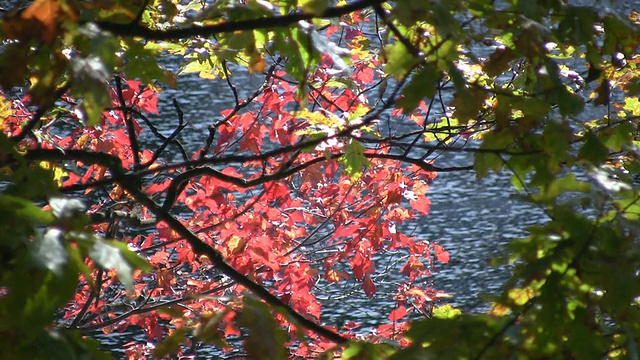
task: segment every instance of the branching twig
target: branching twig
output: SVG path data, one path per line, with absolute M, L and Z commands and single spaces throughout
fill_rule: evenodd
M 159 30 L 148 28 L 139 24 L 126 24 L 107 22 L 97 22 L 98 26 L 103 29 L 111 32 L 116 35 L 142 37 L 148 40 L 167 40 L 187 38 L 200 36 L 207 37 L 223 33 L 230 33 L 238 31 L 246 31 L 267 28 L 287 27 L 297 23 L 303 20 L 310 20 L 318 18 L 335 18 L 359 10 L 379 4 L 386 0 L 358 0 L 346 5 L 327 8 L 322 14 L 318 15 L 302 12 L 294 12 L 286 15 L 269 17 L 265 17 L 247 20 L 227 22 L 209 26 L 198 26 L 175 28 L 167 30 Z
M 78 160 L 88 163 L 94 163 L 107 167 L 112 174 L 114 180 L 139 203 L 147 208 L 155 214 L 158 221 L 163 221 L 174 231 L 188 242 L 194 254 L 207 256 L 216 268 L 238 284 L 244 287 L 272 306 L 283 309 L 303 327 L 325 338 L 338 343 L 344 343 L 349 340 L 333 331 L 318 324 L 299 313 L 290 306 L 271 293 L 267 289 L 256 283 L 227 263 L 221 253 L 203 241 L 180 221 L 152 199 L 136 185 L 136 181 L 132 181 L 132 175 L 126 173 L 119 158 L 105 153 L 91 153 L 79 150 L 71 150 L 63 152 L 59 150 L 40 150 L 31 151 L 31 158 L 37 158 L 41 160 Z M 133 180 L 138 179 L 134 175 Z
M 178 116 L 179 121 L 178 126 L 172 133 L 169 137 L 165 138 L 162 144 L 155 150 L 153 155 L 151 159 L 147 162 L 139 167 L 143 168 L 147 168 L 155 162 L 170 143 L 176 143 L 178 147 L 182 149 L 183 156 L 187 154 L 184 150 L 181 143 L 176 140 L 176 138 L 179 134 L 188 124 L 188 123 L 184 121 L 184 114 L 180 108 L 178 103 L 175 97 L 172 102 Z
M 116 91 L 119 101 L 121 105 L 121 109 L 123 120 L 126 124 L 130 147 L 133 154 L 134 165 L 134 169 L 138 169 L 140 166 L 140 150 L 135 130 L 135 126 L 133 120 L 129 115 L 130 111 L 124 99 L 122 88 L 122 84 L 120 76 L 116 75 L 115 78 Z

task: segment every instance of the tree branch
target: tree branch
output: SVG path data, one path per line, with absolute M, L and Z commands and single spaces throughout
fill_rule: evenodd
M 286 27 L 303 20 L 311 20 L 315 18 L 335 18 L 352 12 L 383 3 L 385 0 L 359 0 L 347 5 L 327 8 L 321 15 L 316 15 L 299 11 L 286 15 L 260 18 L 248 20 L 226 22 L 219 24 L 208 26 L 197 26 L 182 28 L 176 28 L 168 30 L 158 30 L 152 29 L 142 26 L 138 23 L 133 23 L 123 24 L 108 22 L 97 22 L 99 27 L 116 35 L 142 37 L 148 40 L 168 40 L 195 37 L 198 36 L 209 37 L 218 34 L 267 28 Z
M 128 174 L 117 157 L 104 153 L 91 153 L 79 150 L 70 150 L 66 151 L 56 150 L 39 150 L 29 151 L 30 159 L 49 160 L 58 160 L 62 159 L 73 160 L 78 160 L 88 163 L 95 163 L 109 168 L 114 180 L 134 198 L 137 202 L 146 207 L 154 213 L 158 221 L 163 221 L 189 243 L 195 254 L 207 256 L 215 267 L 238 284 L 244 287 L 272 306 L 281 308 L 285 311 L 303 327 L 325 338 L 338 343 L 344 343 L 349 340 L 333 331 L 318 324 L 302 315 L 267 290 L 244 275 L 227 263 L 221 253 L 203 241 L 194 233 L 142 191 L 131 178 L 137 176 Z
M 117 96 L 121 106 L 121 110 L 124 122 L 125 122 L 130 145 L 133 156 L 134 162 L 134 169 L 140 168 L 140 149 L 137 138 L 135 130 L 135 126 L 133 120 L 129 115 L 129 109 L 124 99 L 123 91 L 122 86 L 122 81 L 119 75 L 114 76 L 115 81 L 116 89 Z

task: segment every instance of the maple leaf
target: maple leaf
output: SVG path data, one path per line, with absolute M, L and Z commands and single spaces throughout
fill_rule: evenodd
M 155 93 L 154 89 L 147 87 L 139 96 L 139 102 L 138 107 L 145 112 L 154 114 L 159 115 L 158 106 L 158 98 Z
M 437 244 L 433 244 L 433 248 L 436 258 L 437 261 L 444 263 L 448 263 L 450 258 L 448 252 L 444 250 L 444 249 L 441 245 Z
M 371 167 L 371 163 L 369 161 L 364 155 L 364 151 L 366 150 L 359 142 L 352 139 L 346 147 L 345 152 L 338 160 L 339 163 L 344 166 L 345 173 L 349 175 L 353 180 L 358 180 L 362 176 L 363 168 L 367 168 Z
M 61 3 L 55 0 L 36 0 L 17 17 L 12 17 L 6 20 L 3 25 L 4 31 L 11 37 L 27 40 L 31 37 L 37 37 L 42 41 L 50 45 L 57 36 L 57 25 L 61 22 L 63 14 L 71 18 L 75 18 L 75 16 L 68 7 L 61 6 Z
M 409 202 L 412 207 L 416 210 L 420 212 L 421 214 L 426 215 L 429 213 L 430 209 L 431 201 L 427 198 L 423 196 L 422 197 L 410 200 Z
M 245 248 L 247 243 L 247 239 L 246 237 L 242 237 L 235 235 L 233 235 L 228 239 L 226 243 L 229 250 L 230 254 L 237 255 L 241 253 Z
M 408 314 L 407 309 L 403 306 L 398 306 L 396 309 L 392 310 L 388 317 L 389 320 L 395 322 L 403 318 Z
M 284 199 L 290 197 L 290 192 L 288 188 L 284 183 L 278 182 L 273 182 L 266 185 L 266 190 L 267 188 L 266 194 L 267 198 L 271 200 L 277 200 Z
M 371 278 L 368 275 L 364 278 L 362 286 L 365 293 L 369 298 L 371 298 L 375 295 L 376 291 L 376 287 Z

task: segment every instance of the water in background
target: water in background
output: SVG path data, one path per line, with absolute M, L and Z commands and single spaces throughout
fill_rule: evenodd
M 405 232 L 443 245 L 452 257 L 449 263 L 438 265 L 439 271 L 433 277 L 434 287 L 445 291 L 453 296 L 448 302 L 466 312 L 485 312 L 488 305 L 478 296 L 482 294 L 497 294 L 510 273 L 509 266 L 489 267 L 488 260 L 504 254 L 504 245 L 511 240 L 525 235 L 527 227 L 547 220 L 541 210 L 516 198 L 508 173 L 494 174 L 478 181 L 473 171 L 438 173 L 428 196 L 432 202 L 430 214 L 406 225 Z M 185 146 L 193 150 L 203 144 L 208 135 L 207 126 L 220 118 L 220 111 L 232 107 L 233 100 L 224 82 L 202 81 L 193 75 L 179 77 L 179 89 L 167 89 L 161 94 L 160 107 L 161 117 L 154 120 L 164 135 L 169 135 L 177 122 L 170 100 L 175 97 L 180 104 L 190 125 L 181 135 L 180 139 Z M 361 322 L 365 327 L 378 325 L 374 321 L 384 321 L 393 302 L 377 298 L 368 299 L 359 291 L 347 302 L 341 299 L 327 298 L 323 305 L 323 318 L 330 324 L 340 327 L 347 320 Z M 626 1 L 570 0 L 572 4 L 589 5 L 597 2 L 605 12 L 608 5 L 624 12 L 640 8 L 640 0 Z M 437 166 L 460 166 L 472 164 L 472 155 L 463 153 L 451 153 L 440 156 L 436 161 Z M 242 96 L 256 89 L 263 80 L 261 76 L 240 76 L 236 71 L 234 80 Z M 117 345 L 133 340 L 134 332 L 101 336 L 101 340 Z

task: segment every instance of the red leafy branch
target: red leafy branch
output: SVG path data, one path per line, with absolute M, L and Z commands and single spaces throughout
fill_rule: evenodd
M 31 118 L 21 129 L 20 133 L 9 138 L 14 142 L 18 143 L 27 137 L 40 121 L 41 119 L 59 98 L 65 94 L 69 89 L 69 84 L 66 84 L 55 91 L 55 93 L 50 103 L 44 106 L 40 106 L 33 114 Z
M 187 241 L 195 254 L 207 256 L 215 267 L 238 284 L 246 288 L 272 306 L 283 309 L 303 327 L 329 340 L 339 343 L 343 343 L 349 340 L 342 336 L 310 320 L 303 316 L 266 289 L 239 272 L 226 262 L 222 254 L 201 240 L 189 229 L 136 186 L 136 177 L 126 173 L 119 158 L 105 153 L 91 153 L 79 150 L 70 150 L 66 151 L 38 149 L 28 151 L 25 157 L 31 160 L 59 161 L 66 160 L 78 160 L 88 164 L 97 164 L 109 169 L 115 181 L 121 186 L 139 203 L 151 210 L 156 216 L 157 222 L 165 222 L 174 231 Z
M 115 324 L 133 315 L 148 313 L 161 308 L 186 302 L 196 299 L 202 296 L 219 292 L 234 285 L 233 283 L 229 283 L 195 294 L 191 294 L 180 298 L 164 301 L 154 302 L 150 302 L 151 297 L 147 296 L 144 300 L 135 306 L 133 306 L 131 310 L 125 312 L 115 317 L 93 325 L 81 326 L 80 329 L 86 331 L 96 330 L 111 325 Z M 91 318 L 89 319 L 82 319 L 86 322 L 92 320 Z M 78 327 L 73 324 L 69 327 L 73 328 Z M 91 302 L 87 302 L 88 305 Z
M 244 100 L 240 100 L 238 96 L 237 90 L 231 81 L 225 61 L 224 68 L 226 73 L 226 81 L 234 96 L 235 104 L 229 113 L 221 119 L 209 126 L 209 135 L 200 154 L 200 159 L 204 159 L 213 143 L 218 127 L 226 123 L 242 109 L 249 105 L 262 94 L 269 84 L 271 79 L 272 78 L 277 67 L 283 60 L 282 58 L 278 58 L 265 72 L 265 78 L 261 86 Z

